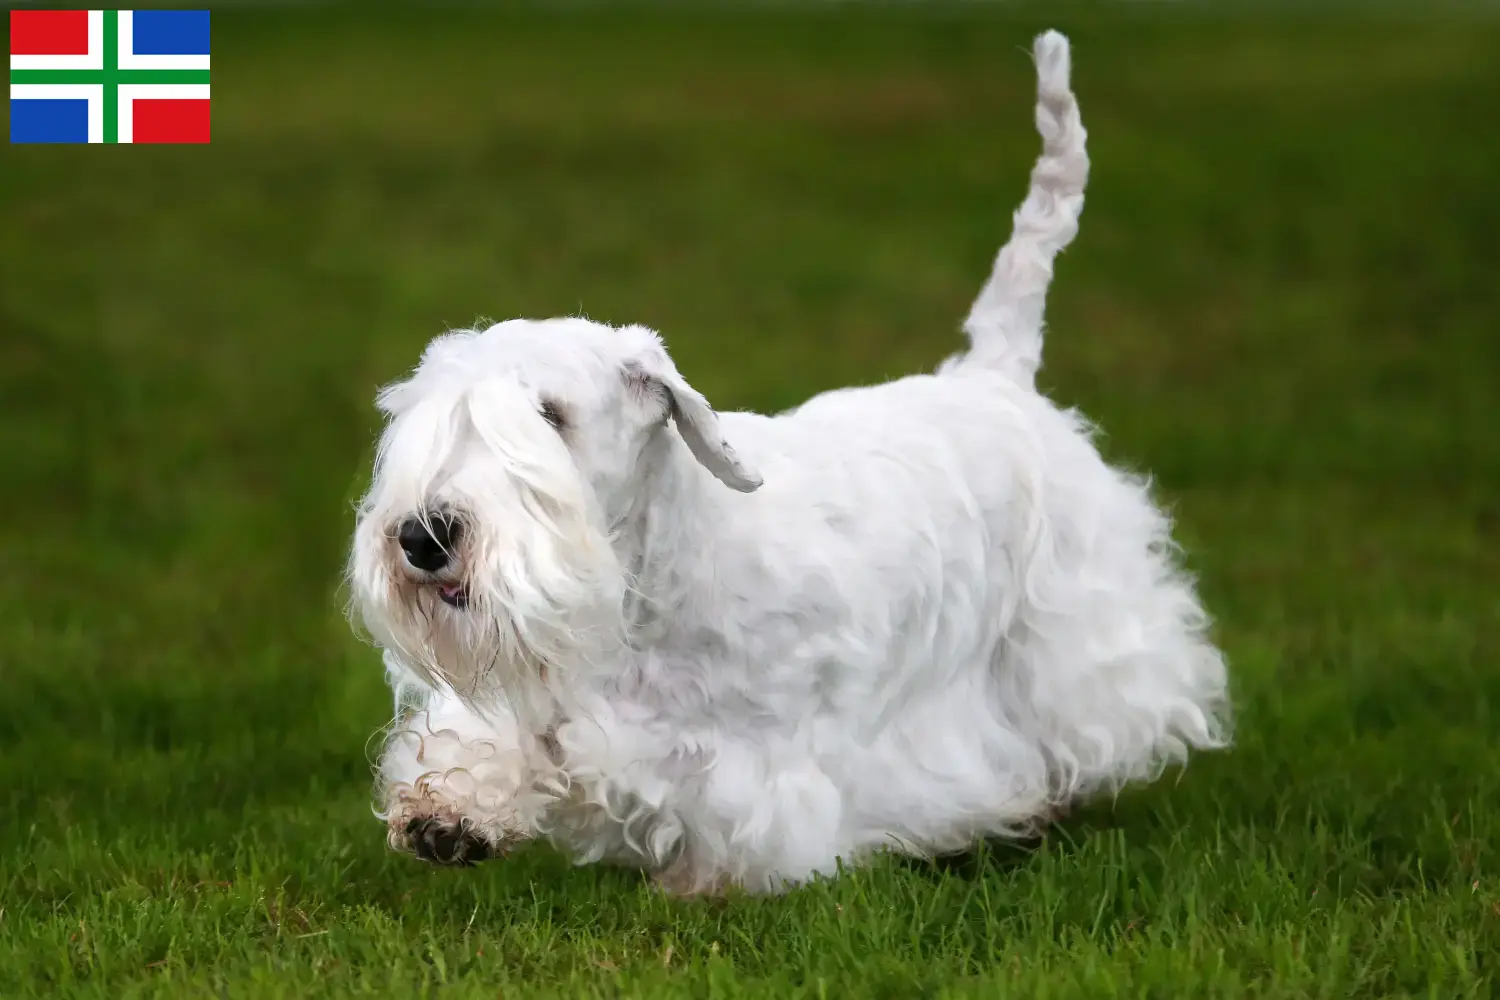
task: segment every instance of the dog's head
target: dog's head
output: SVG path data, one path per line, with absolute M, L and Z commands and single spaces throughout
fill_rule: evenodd
M 582 663 L 623 638 L 622 608 L 630 580 L 614 545 L 616 533 L 649 499 L 654 473 L 677 447 L 674 436 L 719 480 L 738 491 L 752 491 L 761 483 L 720 436 L 717 416 L 704 398 L 681 378 L 656 335 L 643 327 L 612 328 L 581 319 L 504 322 L 483 331 L 449 332 L 430 343 L 412 377 L 383 389 L 377 403 L 388 419 L 378 448 L 371 487 L 360 505 L 349 569 L 354 608 L 375 640 L 417 672 L 472 695 L 525 683 L 548 669 Z

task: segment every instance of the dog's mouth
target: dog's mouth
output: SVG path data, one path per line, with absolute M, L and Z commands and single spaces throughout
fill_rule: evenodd
M 437 587 L 440 599 L 446 604 L 457 609 L 466 609 L 469 604 L 469 598 L 466 587 L 461 584 L 444 584 Z

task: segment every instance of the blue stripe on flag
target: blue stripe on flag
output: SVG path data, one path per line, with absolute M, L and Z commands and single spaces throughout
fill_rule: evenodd
M 88 101 L 84 99 L 23 99 L 11 98 L 10 103 L 10 143 L 88 143 Z
M 137 55 L 207 55 L 210 51 L 210 12 L 206 10 L 137 10 L 133 12 L 132 39 L 133 53 Z

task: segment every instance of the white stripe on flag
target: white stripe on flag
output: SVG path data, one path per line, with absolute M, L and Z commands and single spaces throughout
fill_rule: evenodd
M 117 139 L 118 143 L 133 143 L 133 100 L 138 99 L 210 99 L 210 85 L 204 84 L 132 84 L 118 86 L 118 118 Z
M 87 99 L 88 143 L 103 143 L 103 86 L 98 84 L 12 84 L 10 88 L 10 99 L 65 100 Z
M 120 69 L 195 70 L 210 70 L 210 54 L 177 55 L 158 54 L 138 55 L 133 52 L 133 11 L 121 10 L 118 14 L 118 65 Z
M 42 69 L 55 70 L 99 70 L 103 68 L 103 10 L 89 10 L 88 15 L 88 55 L 10 55 L 10 69 L 17 70 Z

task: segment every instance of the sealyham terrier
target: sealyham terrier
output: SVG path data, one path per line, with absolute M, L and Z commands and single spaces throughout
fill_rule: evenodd
M 380 811 L 393 846 L 445 864 L 469 864 L 529 838 L 547 838 L 581 863 L 606 860 L 644 868 L 671 892 L 776 891 L 888 850 L 925 855 L 961 850 L 984 836 L 1028 836 L 1075 798 L 1155 778 L 1194 749 L 1228 742 L 1227 670 L 1146 480 L 1107 466 L 1091 442 L 1090 424 L 1037 392 L 1045 299 L 1056 257 L 1076 235 L 1089 166 L 1065 37 L 1052 31 L 1035 40 L 1041 153 L 1010 235 L 964 325 L 969 347 L 931 373 L 821 394 L 786 414 L 717 413 L 677 370 L 654 331 L 572 318 L 512 321 L 437 337 L 410 378 L 385 388 L 377 401 L 387 420 L 354 534 L 349 569 L 353 610 L 383 654 L 397 709 L 380 766 Z

